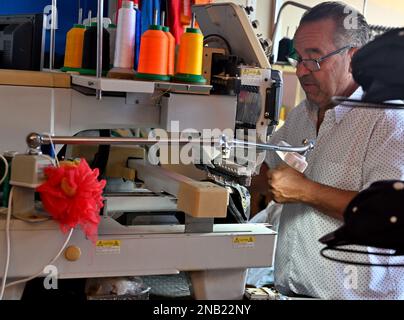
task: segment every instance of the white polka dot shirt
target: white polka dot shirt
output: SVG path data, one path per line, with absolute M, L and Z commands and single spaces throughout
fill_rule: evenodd
M 345 190 L 360 191 L 366 188 L 376 181 L 393 179 L 404 180 L 404 110 L 355 109 L 338 106 L 327 111 L 317 137 L 316 128 L 318 109 L 305 101 L 291 111 L 283 127 L 276 132 L 271 139 L 271 143 L 276 144 L 283 140 L 294 146 L 300 146 L 305 138 L 316 140 L 315 148 L 307 156 L 308 166 L 304 174 L 312 180 L 322 184 Z M 287 295 L 292 293 L 325 299 L 404 299 L 404 268 L 360 267 L 330 261 L 320 256 L 320 251 L 324 246 L 318 240 L 325 235 L 339 228 L 342 222 L 328 216 L 307 205 L 301 204 L 285 204 L 280 217 L 275 263 L 275 285 L 280 292 Z M 365 256 L 361 258 L 354 254 L 338 253 L 337 257 L 344 260 L 377 263 L 404 263 L 404 257 L 385 258 Z M 272 169 L 282 161 L 273 153 L 267 153 L 267 163 Z M 359 88 L 350 98 L 361 98 L 363 91 Z

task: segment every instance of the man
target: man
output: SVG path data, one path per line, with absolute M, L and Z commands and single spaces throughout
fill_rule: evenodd
M 267 161 L 270 169 L 267 173 L 270 192 L 275 202 L 284 205 L 280 216 L 275 264 L 275 286 L 282 294 L 297 295 L 328 299 L 404 299 L 404 269 L 357 267 L 333 262 L 320 257 L 321 246 L 318 239 L 341 226 L 345 208 L 358 192 L 368 187 L 375 181 L 393 179 L 404 180 L 404 114 L 400 111 L 358 109 L 335 106 L 330 102 L 333 95 L 360 99 L 363 93 L 352 77 L 350 63 L 355 52 L 368 41 L 369 27 L 364 18 L 359 12 L 339 2 L 324 2 L 304 14 L 294 38 L 296 57 L 297 76 L 308 98 L 290 112 L 284 126 L 273 135 L 270 142 L 274 144 L 284 141 L 292 145 L 301 145 L 303 138 L 316 140 L 316 148 L 307 155 L 308 167 L 303 174 L 283 164 L 274 153 L 269 153 Z M 343 253 L 344 260 L 358 260 L 358 256 Z M 374 263 L 378 259 L 366 255 L 361 261 Z

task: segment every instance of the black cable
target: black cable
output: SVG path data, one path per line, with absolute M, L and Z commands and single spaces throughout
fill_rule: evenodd
M 335 247 L 326 247 L 330 250 L 337 251 L 337 252 L 350 253 L 366 255 L 385 256 L 389 257 L 394 256 L 400 256 L 396 254 L 382 253 L 376 253 L 378 252 L 372 253 L 367 252 L 369 251 L 364 251 L 352 249 L 346 249 Z
M 387 107 L 390 109 L 404 109 L 404 104 L 394 103 L 385 103 L 387 102 L 379 103 L 372 103 L 361 100 L 348 99 L 340 97 L 333 97 L 332 100 L 334 104 L 346 107 L 357 108 L 381 109 L 386 109 Z
M 369 25 L 370 30 L 373 31 L 381 33 L 385 33 L 389 31 L 399 29 L 398 27 L 391 27 L 379 25 Z
M 242 224 L 246 223 L 246 222 L 243 216 L 238 209 L 235 204 L 230 194 L 229 201 L 229 209 L 230 213 L 231 213 L 238 223 Z
M 377 267 L 404 267 L 404 264 L 375 264 L 360 262 L 352 261 L 341 259 L 334 258 L 330 256 L 325 255 L 326 250 L 327 251 L 334 251 L 346 253 L 353 253 L 365 255 L 383 256 L 392 257 L 397 257 L 399 256 L 393 254 L 379 253 L 371 253 L 362 251 L 346 249 L 342 249 L 331 247 L 324 247 L 320 252 L 321 256 L 329 260 L 339 263 L 354 265 L 358 266 Z
M 232 49 L 228 41 L 222 36 L 218 34 L 210 34 L 212 35 L 205 36 L 204 40 L 204 44 L 209 44 L 209 38 L 213 38 L 215 37 L 220 39 L 226 44 L 229 55 L 233 54 L 232 53 Z

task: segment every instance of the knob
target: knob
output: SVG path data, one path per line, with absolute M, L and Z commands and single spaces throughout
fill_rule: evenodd
M 41 135 L 40 135 L 36 133 L 31 133 L 27 136 L 26 140 L 27 144 L 30 148 L 38 148 L 40 147 L 42 143 L 42 139 Z
M 254 20 L 253 22 L 252 20 L 252 24 L 253 28 L 257 29 L 259 26 L 259 21 L 258 20 Z
M 268 48 L 270 45 L 268 41 L 268 40 L 261 38 L 259 40 L 264 50 Z
M 79 247 L 75 246 L 69 246 L 65 251 L 65 258 L 69 261 L 73 262 L 79 260 L 81 256 L 81 250 Z

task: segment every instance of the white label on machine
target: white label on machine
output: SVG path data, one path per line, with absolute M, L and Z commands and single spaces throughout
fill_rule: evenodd
M 121 242 L 120 240 L 98 240 L 96 244 L 96 253 L 97 255 L 108 254 L 120 254 Z
M 266 78 L 268 82 L 271 78 L 271 75 L 270 70 L 257 68 L 241 68 L 241 83 L 242 85 L 251 86 L 257 86 L 259 87 L 264 83 Z
M 46 168 L 52 165 L 52 164 L 49 159 L 38 159 L 36 164 L 37 164 L 36 168 L 36 172 L 38 183 L 41 183 L 46 180 L 45 174 L 44 172 L 45 168 Z
M 256 238 L 253 236 L 238 236 L 233 238 L 233 247 L 236 248 L 252 248 L 255 246 Z

